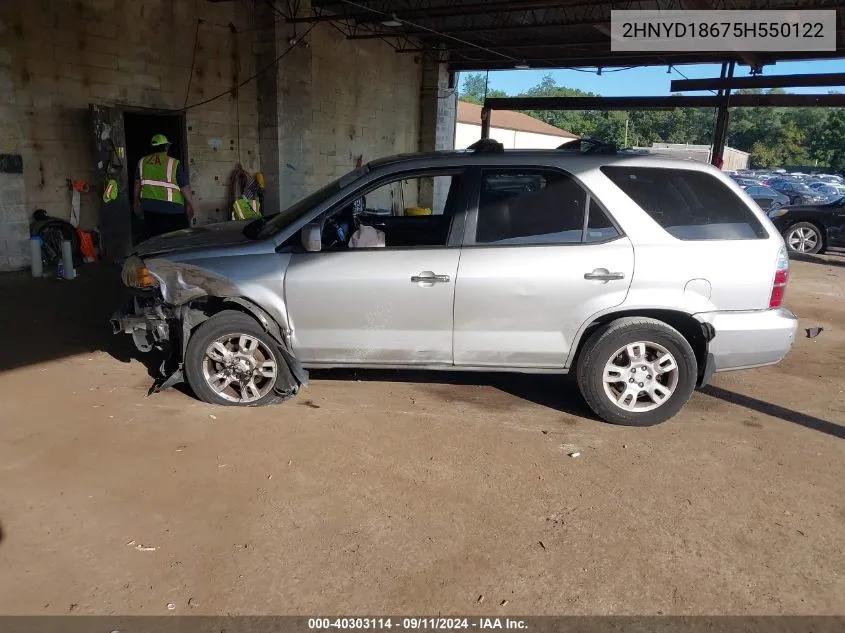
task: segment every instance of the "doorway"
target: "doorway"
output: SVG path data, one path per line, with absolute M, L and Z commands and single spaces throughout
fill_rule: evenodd
M 188 170 L 188 166 L 185 158 L 185 141 L 186 131 L 184 114 L 150 114 L 127 111 L 124 114 L 124 121 L 128 175 L 130 186 L 133 186 L 137 175 L 137 166 L 140 159 L 148 154 L 152 153 L 151 140 L 155 134 L 164 134 L 171 144 L 169 154 L 182 162 L 183 169 Z
M 184 114 L 151 114 L 142 112 L 124 111 L 123 115 L 126 146 L 126 166 L 130 199 L 134 190 L 135 180 L 138 176 L 137 170 L 140 159 L 153 152 L 151 140 L 154 135 L 163 134 L 171 144 L 169 151 L 169 155 L 181 161 L 185 173 L 189 176 L 189 167 L 186 158 L 186 127 Z M 145 236 L 143 224 L 135 214 L 131 213 L 132 225 L 133 245 L 143 240 Z

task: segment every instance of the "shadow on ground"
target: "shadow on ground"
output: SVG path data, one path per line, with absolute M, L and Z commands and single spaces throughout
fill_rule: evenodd
M 790 254 L 790 258 L 799 261 L 837 267 L 845 267 L 845 251 L 841 250 L 832 250 L 823 255 L 797 254 Z
M 78 278 L 71 281 L 51 278 L 34 279 L 27 273 L 11 273 L 0 275 L 0 293 L 3 297 L 0 312 L 0 346 L 8 352 L 0 355 L 0 372 L 94 351 L 104 351 L 124 363 L 138 358 L 129 336 L 116 336 L 112 333 L 109 321 L 111 315 L 122 306 L 126 298 L 118 267 L 104 264 L 91 264 L 78 268 Z M 148 370 L 156 372 L 159 365 L 153 364 Z
M 507 395 L 567 414 L 593 420 L 598 419 L 585 403 L 574 381 L 566 376 L 542 374 L 519 374 L 448 371 L 401 370 L 362 370 L 340 369 L 326 370 L 322 369 L 310 371 L 311 378 L 316 381 L 325 380 L 415 383 L 423 385 L 425 390 L 448 402 L 460 401 L 488 407 L 492 410 L 511 409 L 521 404 L 511 398 L 491 398 L 489 393 L 475 393 L 453 388 L 463 386 L 483 386 L 492 387 Z
M 845 440 L 845 426 L 776 405 L 751 397 L 711 385 L 707 385 L 699 391 L 703 394 L 767 415 L 777 418 Z

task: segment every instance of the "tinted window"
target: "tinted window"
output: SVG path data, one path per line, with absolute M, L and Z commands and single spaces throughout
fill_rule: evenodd
M 587 193 L 580 185 L 571 178 L 558 172 L 535 170 L 484 171 L 482 178 L 475 241 L 479 244 L 537 244 L 580 243 L 583 232 Z
M 733 191 L 712 175 L 700 171 L 643 167 L 627 167 L 605 166 L 600 170 L 671 235 L 681 240 L 734 240 L 764 238 L 769 237 L 763 226 L 753 213 Z
M 596 203 L 595 199 L 590 199 L 589 212 L 584 242 L 597 242 L 608 241 L 620 237 L 620 233 L 610 220 L 602 208 Z

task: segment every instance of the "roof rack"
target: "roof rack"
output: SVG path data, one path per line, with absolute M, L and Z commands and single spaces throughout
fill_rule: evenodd
M 615 154 L 619 151 L 616 145 L 599 139 L 589 138 L 580 138 L 564 143 L 556 148 L 557 150 L 572 151 L 578 151 L 583 154 Z
M 504 153 L 504 145 L 496 140 L 487 138 L 487 139 L 482 138 L 477 141 L 468 147 L 468 149 L 476 153 Z

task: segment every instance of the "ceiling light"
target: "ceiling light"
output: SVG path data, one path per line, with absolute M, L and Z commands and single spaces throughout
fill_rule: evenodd
M 514 66 L 515 69 L 519 69 L 521 70 L 530 68 L 530 65 L 524 60 L 521 61 L 516 63 Z
M 384 26 L 391 27 L 398 27 L 403 25 L 402 21 L 398 19 L 395 13 L 391 17 L 391 18 L 383 21 L 380 23 Z

